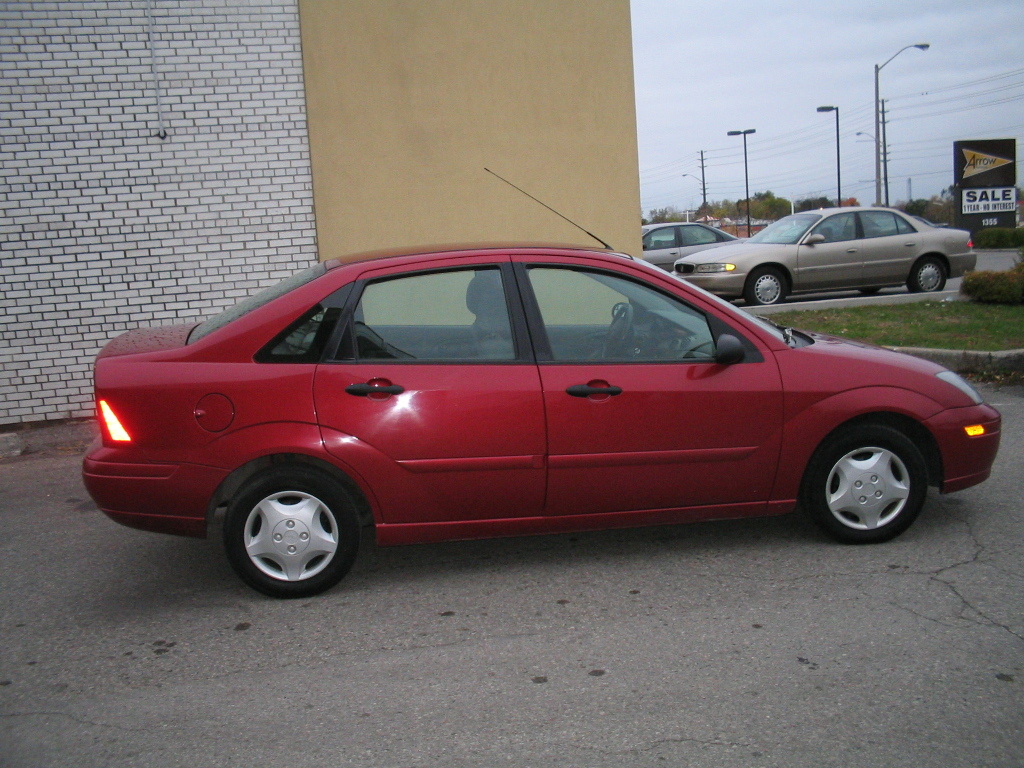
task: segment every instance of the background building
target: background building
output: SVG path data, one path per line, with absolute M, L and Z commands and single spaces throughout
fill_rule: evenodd
M 0 425 L 93 415 L 91 360 L 106 341 L 131 327 L 196 321 L 316 260 L 367 249 L 470 240 L 539 240 L 598 245 L 593 239 L 483 170 L 489 167 L 623 251 L 639 253 L 639 199 L 628 0 L 244 0 L 95 0 L 88 2 L 7 2 L 0 6 L 0 160 L 3 170 L 0 258 Z

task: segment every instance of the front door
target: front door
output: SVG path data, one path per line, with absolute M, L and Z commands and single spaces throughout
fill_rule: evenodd
M 803 240 L 816 234 L 825 237 L 824 241 L 812 245 L 800 244 L 798 254 L 798 267 L 795 275 L 794 286 L 796 290 L 830 289 L 862 285 L 863 257 L 861 250 L 862 243 L 857 238 L 856 213 L 850 212 L 833 215 L 818 223 Z
M 603 271 L 525 265 L 523 281 L 530 286 L 535 309 L 534 328 L 548 429 L 548 515 L 561 515 L 738 504 L 764 502 L 770 496 L 781 439 L 782 403 L 778 369 L 770 355 L 749 354 L 749 361 L 729 366 L 714 363 L 715 339 L 707 314 L 678 298 L 622 276 Z

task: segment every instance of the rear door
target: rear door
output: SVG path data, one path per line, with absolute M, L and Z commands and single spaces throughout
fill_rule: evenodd
M 920 234 L 907 222 L 898 215 L 889 211 L 861 211 L 859 215 L 863 232 L 864 280 L 866 284 L 900 284 L 907 280 L 912 262 L 920 252 Z
M 334 359 L 317 367 L 313 398 L 327 449 L 341 459 L 355 463 L 375 493 L 388 523 L 432 522 L 532 516 L 543 511 L 545 427 L 538 372 L 532 358 L 508 263 L 489 263 L 446 265 L 409 274 L 393 268 L 365 274 L 358 283 L 349 304 L 346 331 Z

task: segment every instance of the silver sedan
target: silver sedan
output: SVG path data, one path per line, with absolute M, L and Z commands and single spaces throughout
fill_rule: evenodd
M 713 227 L 698 223 L 671 222 L 646 225 L 642 226 L 643 259 L 667 271 L 672 271 L 674 263 L 678 258 L 691 255 L 698 252 L 731 244 L 740 241 L 736 237 Z
M 676 272 L 702 288 L 726 298 L 742 297 L 749 305 L 768 305 L 782 302 L 791 293 L 857 289 L 868 295 L 884 287 L 904 285 L 912 292 L 941 291 L 948 277 L 958 277 L 975 268 L 976 259 L 969 231 L 929 226 L 897 210 L 878 208 L 833 208 L 793 214 L 773 223 L 751 238 L 710 252 L 682 257 L 673 264 Z

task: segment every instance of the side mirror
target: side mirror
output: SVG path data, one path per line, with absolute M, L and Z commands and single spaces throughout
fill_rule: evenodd
M 741 362 L 745 357 L 745 350 L 743 344 L 736 336 L 729 334 L 723 334 L 717 338 L 716 348 L 715 363 L 723 365 L 729 365 Z
M 825 242 L 825 236 L 821 234 L 811 234 L 804 242 L 805 245 L 813 245 Z

